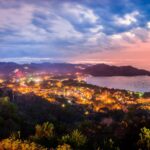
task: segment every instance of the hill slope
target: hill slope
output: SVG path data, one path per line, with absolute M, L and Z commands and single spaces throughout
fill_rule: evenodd
M 144 75 L 150 75 L 150 72 L 142 69 L 138 69 L 131 66 L 119 66 L 121 67 L 107 65 L 105 64 L 99 64 L 91 66 L 90 66 L 85 69 L 84 68 L 84 73 L 85 73 L 95 76 L 129 76 Z
M 1 62 L 0 65 L 0 74 L 6 75 L 10 75 L 15 69 L 18 69 L 24 72 L 34 73 L 37 72 L 44 72 L 60 73 L 73 73 L 80 72 L 84 74 L 89 74 L 95 76 L 127 76 L 146 75 L 150 75 L 150 72 L 145 70 L 135 68 L 131 66 L 119 66 L 121 67 L 107 65 L 105 64 L 88 65 L 86 64 L 78 64 L 60 63 L 42 63 L 38 64 L 34 63 L 28 64 L 19 64 L 8 62 L 10 63 L 5 63 Z M 27 68 L 29 69 L 26 69 Z

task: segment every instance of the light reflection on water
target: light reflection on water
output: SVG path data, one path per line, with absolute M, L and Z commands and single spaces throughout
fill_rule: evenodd
M 127 77 L 123 76 L 107 77 L 96 77 L 88 76 L 90 77 L 86 77 L 86 81 L 87 83 L 103 87 L 113 88 L 118 89 L 122 89 L 134 91 L 145 92 L 150 92 L 150 76 L 139 76 Z

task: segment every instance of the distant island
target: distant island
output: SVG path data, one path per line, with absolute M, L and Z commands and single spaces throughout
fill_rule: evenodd
M 57 74 L 58 73 L 64 74 L 69 73 L 73 74 L 76 73 L 88 74 L 94 76 L 132 76 L 145 75 L 150 76 L 150 71 L 145 70 L 136 68 L 131 66 L 113 66 L 105 64 L 97 64 L 93 65 L 89 64 L 78 64 L 60 63 L 39 63 L 23 64 L 19 64 L 11 62 L 1 62 L 0 65 L 0 74 L 2 75 L 6 75 L 10 74 L 16 69 L 18 69 L 22 71 L 23 72 L 33 73 L 38 72 L 44 72 Z
M 98 64 L 96 65 L 90 66 L 84 69 L 84 72 L 91 75 L 96 76 L 132 76 L 145 75 L 150 76 L 150 71 L 145 70 L 141 69 L 138 69 L 134 67 L 130 66 L 112 66 L 104 64 Z

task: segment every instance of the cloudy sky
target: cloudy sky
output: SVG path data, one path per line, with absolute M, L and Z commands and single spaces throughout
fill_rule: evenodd
M 117 65 L 133 65 L 142 68 L 150 69 L 150 4 L 149 0 L 82 0 L 0 0 L 0 61 L 30 62 L 48 61 L 53 62 L 89 63 L 107 63 Z

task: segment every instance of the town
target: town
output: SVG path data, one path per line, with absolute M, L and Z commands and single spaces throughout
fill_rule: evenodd
M 87 110 L 85 112 L 86 115 L 88 115 L 90 111 L 95 112 L 103 112 L 106 108 L 109 110 L 123 110 L 125 113 L 131 107 L 137 106 L 137 105 L 142 108 L 148 110 L 150 110 L 150 106 L 149 104 L 150 100 L 148 95 L 145 99 L 144 93 L 140 92 L 135 92 L 123 90 L 115 89 L 110 89 L 103 87 L 99 87 L 92 85 L 87 84 L 86 81 L 86 77 L 80 73 L 72 74 L 61 75 L 45 74 L 35 73 L 37 74 L 24 74 L 18 70 L 16 70 L 12 78 L 6 79 L 7 80 L 1 79 L 0 81 L 1 87 L 3 87 L 8 88 L 12 90 L 12 93 L 24 94 L 32 94 L 40 97 L 52 103 L 58 104 L 62 104 L 60 105 L 65 108 L 66 105 L 76 105 L 80 104 L 81 105 L 86 106 Z M 59 99 L 63 99 L 63 101 L 59 101 Z

